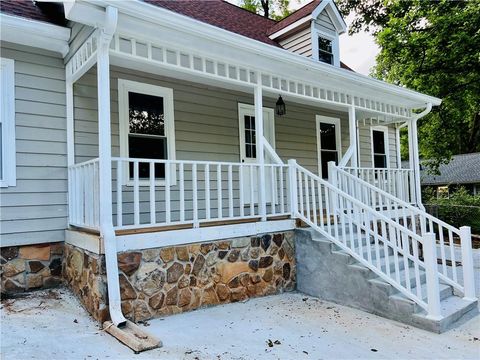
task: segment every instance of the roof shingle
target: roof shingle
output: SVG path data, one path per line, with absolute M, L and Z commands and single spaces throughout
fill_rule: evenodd
M 438 185 L 457 184 L 480 183 L 480 153 L 470 153 L 468 154 L 455 155 L 448 164 L 442 164 L 439 168 L 440 175 L 433 175 L 429 174 L 425 171 L 422 171 L 422 185 Z
M 63 5 L 60 3 L 39 3 L 32 0 L 0 0 L 0 12 L 11 15 L 49 23 L 56 25 L 65 26 L 66 22 L 63 11 Z

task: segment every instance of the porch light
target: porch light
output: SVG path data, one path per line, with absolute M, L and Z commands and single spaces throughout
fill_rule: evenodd
M 280 95 L 276 103 L 276 114 L 280 116 L 285 115 L 286 113 L 286 108 L 285 103 L 282 98 Z

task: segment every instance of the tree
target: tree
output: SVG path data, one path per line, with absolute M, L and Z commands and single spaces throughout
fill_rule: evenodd
M 239 6 L 252 12 L 259 13 L 263 15 L 264 17 L 269 18 L 276 20 L 279 20 L 289 15 L 292 12 L 289 10 L 290 0 L 239 0 Z
M 480 151 L 480 7 L 478 1 L 451 1 L 447 0 L 433 1 L 414 0 L 410 1 L 392 0 L 339 0 L 337 3 L 343 15 L 354 14 L 354 19 L 349 33 L 354 33 L 363 29 L 371 32 L 380 48 L 380 52 L 376 59 L 377 64 L 372 70 L 372 75 L 380 79 L 438 97 L 442 99 L 441 106 L 434 108 L 432 113 L 419 122 L 419 133 L 420 153 L 423 158 L 432 160 L 429 167 L 436 169 L 440 163 L 449 159 L 454 154 Z

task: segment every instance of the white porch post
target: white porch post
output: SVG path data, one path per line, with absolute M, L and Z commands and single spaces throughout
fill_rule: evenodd
M 350 146 L 353 152 L 351 156 L 351 166 L 353 167 L 357 167 L 358 165 L 358 156 L 357 133 L 357 128 L 356 119 L 355 106 L 353 105 L 348 108 L 349 124 L 349 125 Z
M 69 77 L 67 72 L 66 74 L 66 104 L 67 134 L 67 161 L 68 171 L 67 169 L 68 177 L 68 204 L 69 222 L 73 221 L 72 217 L 73 213 L 73 200 L 74 198 L 73 193 L 75 190 L 73 185 L 74 179 L 72 178 L 72 174 L 70 168 L 75 163 L 74 144 L 74 116 L 73 93 L 73 82 Z
M 262 89 L 261 85 L 257 85 L 254 89 L 254 102 L 255 110 L 256 128 L 257 160 L 260 165 L 259 169 L 258 192 L 259 210 L 262 221 L 266 221 L 265 181 L 265 173 L 264 144 L 263 117 L 263 108 Z

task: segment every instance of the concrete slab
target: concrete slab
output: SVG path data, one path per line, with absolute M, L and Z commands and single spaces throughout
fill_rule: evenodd
M 480 317 L 476 317 L 458 328 L 439 335 L 408 326 L 357 310 L 323 301 L 298 293 L 291 293 L 255 299 L 248 302 L 224 305 L 150 321 L 144 329 L 162 340 L 165 347 L 134 355 L 132 351 L 112 337 L 99 329 L 99 325 L 91 319 L 67 289 L 32 293 L 27 298 L 2 301 L 1 318 L 1 359 L 13 359 L 183 359 L 190 360 L 221 359 L 368 359 L 476 359 L 480 358 Z

